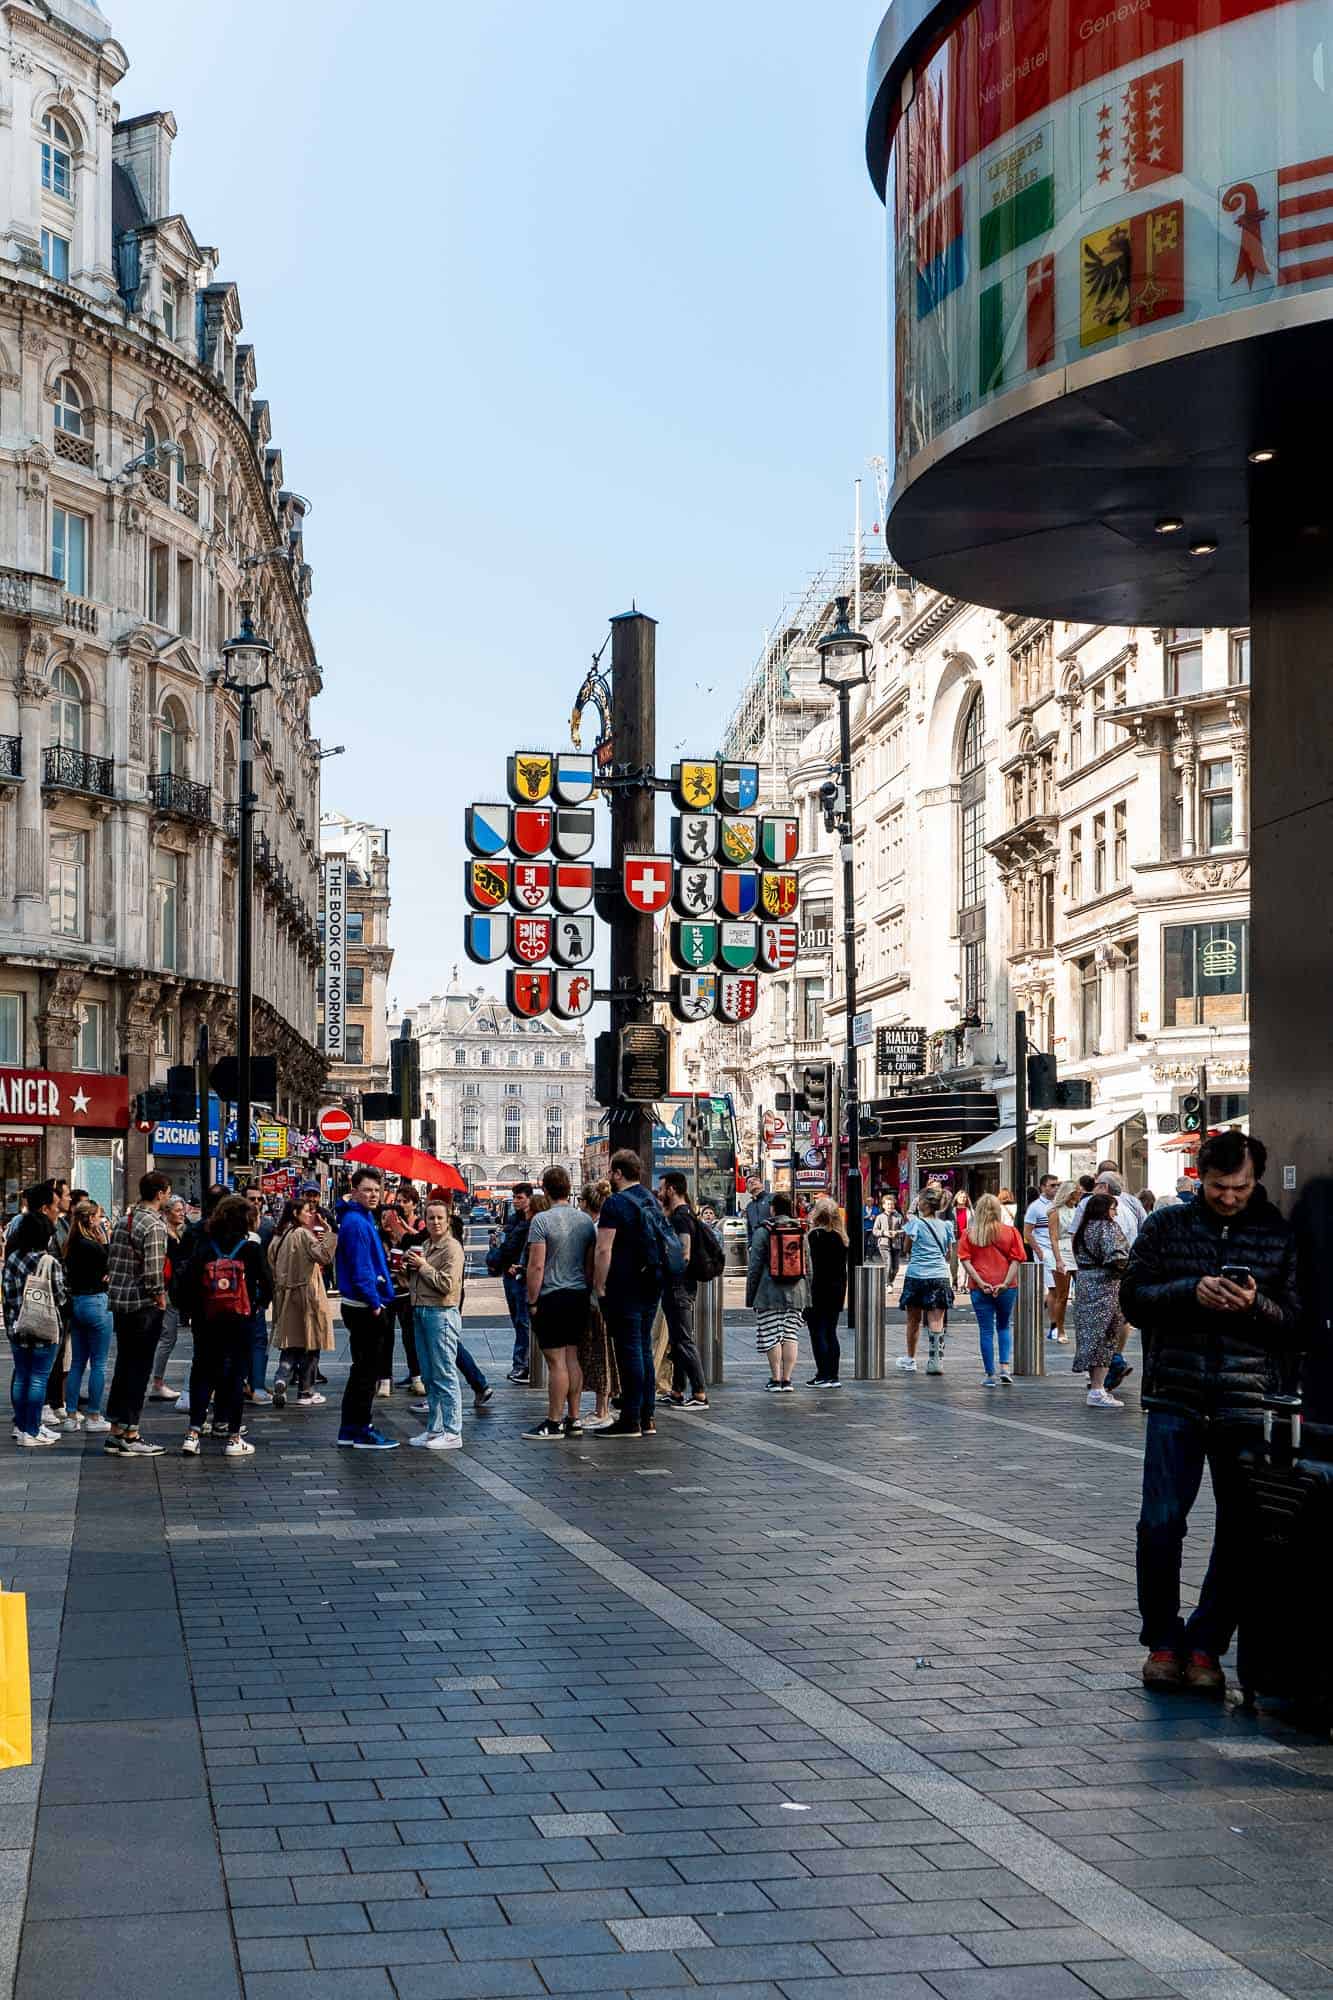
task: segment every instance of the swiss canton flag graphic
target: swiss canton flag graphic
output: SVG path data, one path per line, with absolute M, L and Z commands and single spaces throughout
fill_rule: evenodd
M 518 808 L 512 814 L 512 843 L 515 851 L 532 856 L 543 854 L 550 848 L 553 822 L 553 815 L 549 809 L 530 809 Z
M 673 865 L 670 857 L 653 855 L 635 854 L 623 857 L 622 885 L 625 899 L 635 911 L 641 914 L 652 914 L 666 907 L 671 898 L 673 883 Z
M 1179 59 L 1105 90 L 1082 104 L 1083 207 L 1091 207 L 1169 178 L 1183 171 L 1183 61 Z
M 518 916 L 512 922 L 511 955 L 519 962 L 532 965 L 550 957 L 553 933 L 552 921 L 549 917 Z
M 788 969 L 796 962 L 798 941 L 798 926 L 794 923 L 764 923 L 761 928 L 761 960 L 766 970 L 779 971 Z
M 552 880 L 552 865 L 548 862 L 514 862 L 512 868 L 511 901 L 517 909 L 540 909 L 547 904 Z
M 1333 274 L 1333 158 L 1332 154 L 1280 168 L 1254 172 L 1219 189 L 1219 295 L 1225 298 L 1266 292 L 1274 287 L 1313 282 L 1325 283 Z

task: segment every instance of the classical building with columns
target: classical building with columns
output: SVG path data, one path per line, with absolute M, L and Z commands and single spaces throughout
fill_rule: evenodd
M 235 698 L 218 686 L 224 641 L 236 631 L 243 600 L 273 651 L 269 688 L 256 701 L 256 1052 L 278 1056 L 278 1113 L 308 1125 L 324 1076 L 316 1039 L 319 759 L 309 708 L 321 682 L 306 616 L 312 579 L 302 545 L 306 501 L 288 489 L 234 287 L 170 202 L 174 118 L 166 111 L 122 119 L 116 96 L 129 59 L 91 0 L 17 0 L 3 9 L 9 40 L 0 77 L 0 543 L 0 1069 L 121 1076 L 130 1096 L 194 1054 L 197 1027 L 207 1022 L 214 1055 L 234 1046 L 239 721 Z M 110 1202 L 145 1164 L 147 1141 L 114 1113 L 104 1125 L 26 1121 L 0 1112 L 0 1190 L 8 1199 L 35 1171 L 65 1171 Z

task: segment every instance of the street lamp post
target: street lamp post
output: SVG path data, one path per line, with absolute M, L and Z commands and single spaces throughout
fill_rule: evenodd
M 251 603 L 241 604 L 241 633 L 221 647 L 225 664 L 219 686 L 238 695 L 240 712 L 237 997 L 237 1166 L 247 1170 L 251 1164 L 251 1104 L 253 1021 L 253 837 L 257 795 L 254 788 L 254 707 L 256 695 L 271 686 L 268 672 L 274 649 L 254 632 Z M 225 1153 L 225 1136 L 220 1139 Z
M 860 1160 L 860 1116 L 858 1054 L 853 1035 L 857 1001 L 852 814 L 850 696 L 854 688 L 867 684 L 870 640 L 847 623 L 848 597 L 838 597 L 836 624 L 818 642 L 821 682 L 837 694 L 840 738 L 840 778 L 834 810 L 826 809 L 826 824 L 838 832 L 843 884 L 843 933 L 845 980 L 845 1053 L 844 1086 L 848 1155 L 845 1208 L 849 1245 L 848 1326 L 855 1327 L 856 1273 L 863 1259 L 863 1190 Z

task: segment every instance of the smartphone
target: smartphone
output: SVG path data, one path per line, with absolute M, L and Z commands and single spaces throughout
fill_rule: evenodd
M 1230 1265 L 1221 1268 L 1220 1277 L 1247 1290 L 1253 1282 L 1253 1272 L 1247 1267 Z

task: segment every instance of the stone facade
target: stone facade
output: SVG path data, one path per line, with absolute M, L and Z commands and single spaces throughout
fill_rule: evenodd
M 347 1058 L 328 1065 L 328 1100 L 344 1103 L 360 1125 L 359 1103 L 364 1093 L 388 1091 L 390 1080 L 388 977 L 394 955 L 389 942 L 390 888 L 389 829 L 352 821 L 340 814 L 326 812 L 320 824 L 321 854 L 342 854 L 346 860 L 345 1029 Z M 375 1137 L 384 1136 L 385 1128 L 377 1125 L 371 1128 Z
M 563 1164 L 576 1182 L 580 1174 L 584 1141 L 598 1110 L 591 1103 L 592 1076 L 582 1027 L 548 1016 L 531 1022 L 511 1016 L 501 1001 L 483 991 L 460 989 L 456 976 L 448 991 L 408 1011 L 419 1044 L 423 1111 L 433 1121 L 436 1152 L 459 1167 L 472 1186 L 538 1178 L 546 1165 Z
M 95 6 L 54 0 L 42 10 L 12 7 L 0 143 L 0 473 L 0 1005 L 0 1061 L 127 1071 L 131 1093 L 193 1055 L 197 1025 L 208 1022 L 214 1055 L 234 1046 L 238 720 L 235 698 L 218 688 L 222 642 L 238 629 L 240 602 L 252 599 L 258 632 L 274 647 L 270 688 L 257 700 L 256 1051 L 279 1057 L 278 1112 L 305 1125 L 321 1095 L 323 1066 L 314 1043 L 319 762 L 309 711 L 321 681 L 306 617 L 312 576 L 303 554 L 304 501 L 286 488 L 234 285 L 217 277 L 218 251 L 199 244 L 169 201 L 173 117 L 158 112 L 121 122 L 113 94 L 129 63 Z M 46 1170 L 72 1169 L 70 1134 L 52 1130 L 44 1148 Z M 146 1142 L 132 1131 L 124 1145 L 130 1174 L 143 1170 Z

